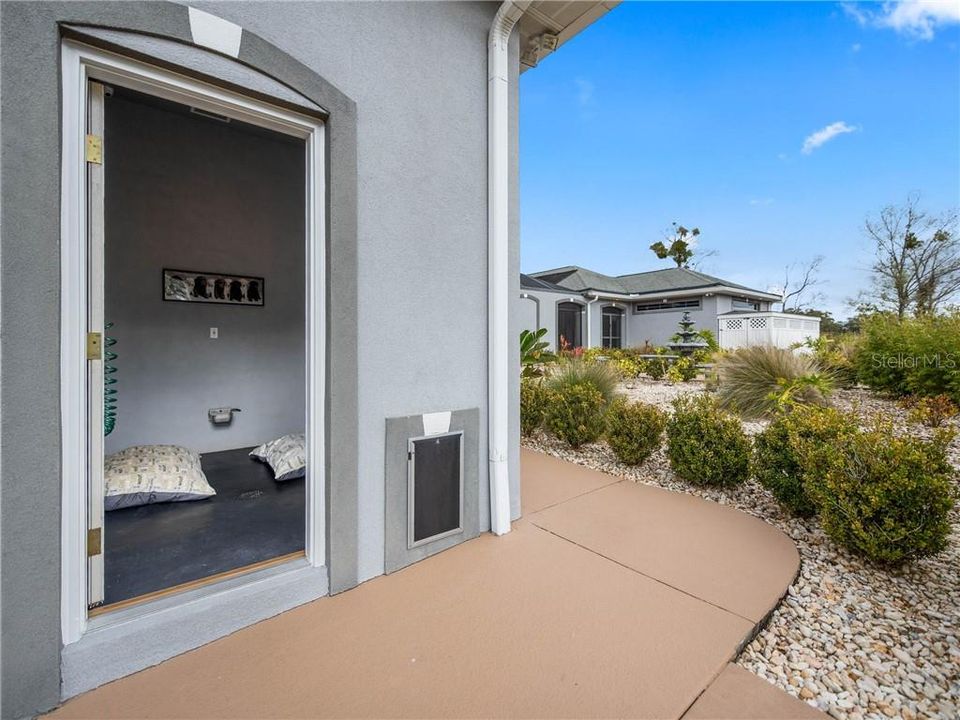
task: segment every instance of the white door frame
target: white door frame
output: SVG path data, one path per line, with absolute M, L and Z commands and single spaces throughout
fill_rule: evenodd
M 306 200 L 306 319 L 307 461 L 305 545 L 307 560 L 314 567 L 324 566 L 326 556 L 324 446 L 325 369 L 325 126 L 320 119 L 288 110 L 166 70 L 76 42 L 62 42 L 61 285 L 61 466 L 62 488 L 61 529 L 61 619 L 63 644 L 78 642 L 87 628 L 87 438 L 90 431 L 88 414 L 86 342 L 87 316 L 87 184 L 84 152 L 88 79 L 125 87 L 220 114 L 303 139 L 307 155 Z M 109 162 L 109 137 L 104 141 L 104 162 Z

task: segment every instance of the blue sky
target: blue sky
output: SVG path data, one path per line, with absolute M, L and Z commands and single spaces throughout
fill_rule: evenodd
M 613 275 L 671 266 L 647 249 L 675 222 L 702 228 L 701 248 L 717 252 L 701 264 L 701 270 L 763 290 L 782 284 L 785 266 L 824 255 L 820 306 L 841 317 L 849 314 L 846 300 L 867 286 L 871 252 L 861 230 L 865 216 L 918 191 L 929 210 L 940 211 L 960 204 L 960 3 L 846 4 L 819 2 L 626 2 L 521 76 L 521 266 L 525 273 L 574 263 Z

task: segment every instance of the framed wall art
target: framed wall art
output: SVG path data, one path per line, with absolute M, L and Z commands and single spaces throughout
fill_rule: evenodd
M 262 277 L 198 271 L 191 271 L 165 268 L 162 273 L 163 301 L 224 304 L 260 307 L 265 305 L 264 281 Z

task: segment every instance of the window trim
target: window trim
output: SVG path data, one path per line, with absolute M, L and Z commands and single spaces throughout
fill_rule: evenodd
M 743 310 L 753 312 L 761 312 L 761 300 L 752 300 L 744 296 L 731 296 L 731 307 L 735 310 Z
M 601 348 L 608 349 L 623 349 L 625 341 L 625 319 L 626 313 L 623 307 L 609 303 L 601 308 Z M 616 316 L 619 321 L 619 332 L 616 336 L 606 334 L 604 324 L 605 316 Z M 608 344 L 608 340 L 612 341 L 615 337 L 617 341 L 618 345 Z
M 703 306 L 702 297 L 694 297 L 671 299 L 664 299 L 659 302 L 634 302 L 631 304 L 632 314 L 644 314 L 668 312 L 696 311 L 702 310 Z
M 563 310 L 563 305 L 574 305 L 579 307 L 580 318 L 579 335 L 580 333 L 579 344 L 570 344 L 570 348 L 583 347 L 584 335 L 584 319 L 586 303 L 571 299 L 557 301 L 555 314 L 556 320 L 556 333 L 555 344 L 558 351 L 561 349 L 560 342 L 561 335 L 560 328 L 560 315 Z

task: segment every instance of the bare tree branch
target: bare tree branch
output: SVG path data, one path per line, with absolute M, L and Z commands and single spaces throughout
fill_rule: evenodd
M 803 264 L 797 263 L 786 267 L 782 293 L 782 312 L 797 312 L 806 305 L 815 302 L 822 297 L 822 293 L 810 293 L 813 288 L 822 282 L 818 276 L 824 261 L 824 256 L 818 255 L 808 262 Z M 798 271 L 799 279 L 792 283 L 791 278 L 791 273 L 796 267 Z M 803 302 L 804 293 L 809 293 L 807 302 Z

